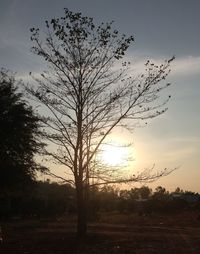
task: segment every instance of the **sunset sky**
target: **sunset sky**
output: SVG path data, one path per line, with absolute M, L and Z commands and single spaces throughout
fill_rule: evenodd
M 45 68 L 39 57 L 33 55 L 30 51 L 31 45 L 29 28 L 36 27 L 45 28 L 44 21 L 59 16 L 63 16 L 63 8 L 68 8 L 73 11 L 79 11 L 88 16 L 93 17 L 96 23 L 114 20 L 114 25 L 119 31 L 128 35 L 134 35 L 135 41 L 127 56 L 131 61 L 135 69 L 142 72 L 145 61 L 151 59 L 157 62 L 176 56 L 168 81 L 173 84 L 167 92 L 173 97 L 168 105 L 168 111 L 163 115 L 148 122 L 147 127 L 137 128 L 132 135 L 126 132 L 120 132 L 124 139 L 132 142 L 134 146 L 135 168 L 140 169 L 146 167 L 150 167 L 155 163 L 156 169 L 180 167 L 174 173 L 150 185 L 153 188 L 161 184 L 169 190 L 173 190 L 178 187 L 200 193 L 200 0 L 194 0 L 81 0 L 59 0 L 55 1 L 45 0 L 0 0 L 0 67 L 4 67 L 17 72 L 17 76 L 27 80 L 29 71 L 39 72 Z

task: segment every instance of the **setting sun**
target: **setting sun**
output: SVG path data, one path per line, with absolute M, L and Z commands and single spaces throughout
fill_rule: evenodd
M 129 147 L 119 144 L 111 143 L 110 144 L 104 145 L 102 145 L 102 148 L 99 157 L 102 163 L 108 166 L 127 166 L 130 155 L 129 156 L 130 150 L 129 152 Z

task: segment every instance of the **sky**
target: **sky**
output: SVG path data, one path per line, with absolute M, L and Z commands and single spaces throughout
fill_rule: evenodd
M 115 0 L 59 0 L 55 1 L 45 0 L 0 0 L 0 67 L 7 68 L 17 73 L 17 76 L 26 80 L 30 71 L 39 71 L 44 67 L 39 58 L 30 52 L 31 45 L 29 28 L 35 27 L 45 28 L 44 21 L 63 15 L 63 8 L 68 8 L 73 11 L 81 12 L 87 16 L 93 17 L 96 23 L 114 20 L 114 25 L 120 32 L 134 36 L 135 41 L 127 56 L 133 62 L 135 69 L 142 69 L 145 62 L 149 59 L 160 62 L 175 55 L 176 59 L 171 67 L 172 71 L 168 79 L 172 84 L 168 91 L 172 97 L 168 105 L 168 112 L 148 122 L 146 127 L 137 128 L 129 138 L 133 143 L 135 154 L 135 167 L 139 169 L 146 167 L 150 167 L 154 164 L 157 169 L 178 167 L 178 169 L 168 176 L 161 179 L 150 185 L 152 188 L 161 185 L 172 191 L 177 187 L 190 191 L 200 192 L 200 95 L 200 14 L 200 0 L 194 0 Z M 121 132 L 122 137 L 128 135 Z

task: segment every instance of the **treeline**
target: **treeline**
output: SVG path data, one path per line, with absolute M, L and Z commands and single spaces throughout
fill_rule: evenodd
M 110 186 L 106 186 L 100 189 L 94 188 L 88 192 L 88 215 L 89 219 L 97 219 L 99 214 L 102 212 L 109 212 L 116 211 L 122 213 L 137 213 L 140 215 L 148 215 L 162 213 L 168 213 L 181 212 L 187 210 L 195 210 L 200 211 L 200 194 L 188 191 L 184 191 L 179 188 L 172 192 L 167 191 L 166 189 L 160 186 L 153 191 L 147 186 L 143 186 L 140 188 L 133 188 L 129 190 L 122 190 Z M 43 182 L 39 181 L 29 186 L 23 191 L 13 192 L 7 193 L 7 195 L 0 196 L 0 215 L 1 219 L 12 218 L 17 218 L 34 217 L 38 218 L 55 217 L 66 215 L 72 215 L 76 214 L 76 200 L 75 189 L 68 185 L 62 185 L 48 181 Z
M 140 215 L 148 215 L 160 213 L 166 213 L 181 212 L 187 210 L 195 210 L 200 211 L 200 194 L 189 191 L 184 191 L 179 188 L 172 192 L 167 191 L 164 187 L 158 186 L 154 191 L 147 186 L 143 186 L 140 188 L 132 188 L 129 190 L 121 190 L 108 186 L 106 186 L 100 190 L 96 190 L 91 193 L 90 202 L 89 206 L 90 215 L 96 215 L 102 211 L 117 211 L 121 213 L 137 213 Z
M 0 195 L 0 218 L 23 217 L 34 217 L 41 218 L 39 217 L 59 216 L 67 212 L 74 212 L 75 208 L 74 207 L 74 189 L 69 185 L 61 185 L 57 183 L 51 183 L 48 181 L 43 182 L 39 181 L 31 184 L 32 185 L 27 186 L 21 191 L 16 191 L 4 193 L 3 195 Z

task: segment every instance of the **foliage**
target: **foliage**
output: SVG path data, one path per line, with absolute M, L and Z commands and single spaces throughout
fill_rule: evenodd
M 34 159 L 34 155 L 40 151 L 44 145 L 39 141 L 39 119 L 34 114 L 32 109 L 23 98 L 21 93 L 17 92 L 17 87 L 21 83 L 16 81 L 14 76 L 9 72 L 2 69 L 0 72 L 0 95 L 1 93 L 0 102 L 0 175 L 1 173 L 0 184 L 1 193 L 17 187 L 17 190 L 21 189 L 25 183 L 30 183 L 34 178 L 35 171 L 40 168 Z
M 111 213 L 115 214 L 126 214 L 133 215 L 154 216 L 162 214 L 166 214 L 167 215 L 176 213 L 180 214 L 185 211 L 200 211 L 200 194 L 188 191 L 182 191 L 181 196 L 173 195 L 177 192 L 168 192 L 170 191 L 161 192 L 159 196 L 157 194 L 159 189 L 166 189 L 160 186 L 159 186 L 153 191 L 147 186 L 143 186 L 139 188 L 133 188 L 129 190 L 120 190 L 110 186 L 107 186 L 100 189 L 96 188 L 91 188 L 88 199 L 88 221 L 98 221 L 103 215 Z M 44 218 L 66 216 L 70 218 L 74 217 L 77 210 L 76 197 L 76 193 L 74 188 L 67 184 L 59 184 L 47 181 L 44 182 L 40 181 L 31 186 L 31 190 L 29 194 L 21 192 L 21 195 L 12 195 L 9 197 L 0 198 L 0 218 L 8 218 L 14 216 L 26 217 L 33 218 L 31 217 Z M 144 189 L 149 193 L 148 198 L 142 199 L 140 195 L 135 195 L 135 193 L 143 193 Z
M 93 196 L 93 205 L 96 204 L 96 213 L 109 212 L 115 212 L 117 211 L 121 213 L 136 213 L 145 215 L 158 214 L 163 213 L 168 214 L 176 212 L 180 213 L 186 210 L 191 210 L 198 209 L 200 202 L 200 195 L 197 193 L 187 191 L 183 191 L 177 196 L 176 192 L 172 191 L 172 192 L 167 191 L 164 187 L 160 186 L 156 187 L 154 191 L 147 186 L 143 186 L 139 188 L 135 188 L 119 190 L 113 187 L 109 186 L 110 187 L 105 187 L 95 191 L 95 193 Z
M 0 218 L 7 218 L 15 216 L 19 216 L 25 218 L 29 218 L 33 217 L 40 218 L 54 217 L 62 215 L 66 213 L 70 214 L 76 212 L 75 197 L 75 192 L 73 188 L 68 185 L 64 184 L 65 185 L 60 185 L 56 183 L 51 183 L 48 181 L 43 182 L 39 181 L 31 185 L 31 190 L 28 194 L 21 192 L 20 195 L 10 195 L 10 197 L 4 197 L 0 198 Z

